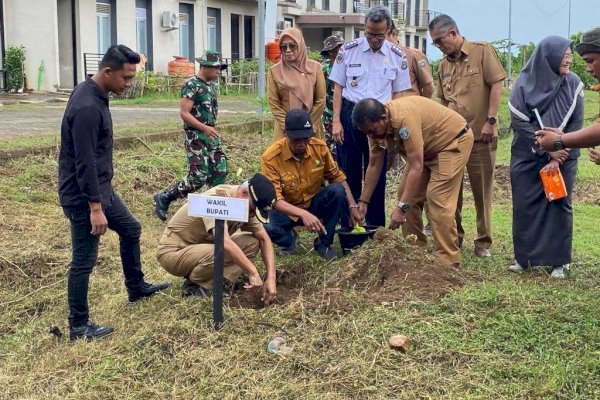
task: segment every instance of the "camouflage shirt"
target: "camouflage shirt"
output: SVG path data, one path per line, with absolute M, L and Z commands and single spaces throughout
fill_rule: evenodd
M 323 70 L 326 82 L 326 95 L 325 108 L 323 114 L 323 122 L 332 121 L 333 115 L 333 98 L 334 82 L 328 79 L 332 69 L 332 68 L 328 59 L 322 65 Z
M 193 105 L 190 113 L 200 122 L 206 125 L 215 126 L 217 117 L 218 110 L 217 93 L 214 84 L 211 82 L 206 82 L 195 75 L 185 82 L 181 89 L 181 97 L 187 97 L 193 101 Z M 194 129 L 184 122 L 184 129 Z

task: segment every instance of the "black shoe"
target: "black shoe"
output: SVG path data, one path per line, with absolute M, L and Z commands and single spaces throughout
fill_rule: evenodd
M 163 221 L 166 221 L 168 216 L 168 209 L 170 204 L 173 200 L 168 194 L 164 193 L 154 194 L 153 198 L 155 209 L 155 213 L 158 218 Z
M 72 341 L 80 339 L 90 340 L 100 338 L 107 336 L 113 332 L 114 328 L 110 326 L 103 326 L 94 324 L 92 321 L 88 320 L 85 324 L 80 326 L 74 327 L 70 327 L 70 340 Z
M 164 282 L 155 285 L 144 281 L 140 284 L 140 288 L 136 291 L 128 291 L 129 301 L 130 304 L 134 303 L 144 297 L 149 297 L 169 287 L 171 282 Z
M 314 242 L 314 249 L 317 253 L 318 254 L 326 260 L 331 261 L 337 258 L 337 252 L 330 247 L 331 246 L 327 246 L 323 245 L 318 237 Z
M 211 296 L 211 291 L 201 286 L 194 283 L 187 278 L 182 286 L 182 297 L 196 296 L 203 298 L 207 298 Z

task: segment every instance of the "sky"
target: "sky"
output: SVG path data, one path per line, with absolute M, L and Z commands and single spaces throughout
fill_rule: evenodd
M 553 35 L 568 36 L 569 20 L 569 1 L 571 4 L 571 34 L 581 31 L 585 31 L 596 26 L 600 26 L 600 0 L 512 0 L 512 42 L 518 44 L 537 43 L 546 36 Z M 509 38 L 509 0 L 429 0 L 429 9 L 447 14 L 454 18 L 463 36 L 470 40 L 478 40 L 491 41 Z M 441 58 L 441 53 L 428 41 L 427 54 L 431 61 Z

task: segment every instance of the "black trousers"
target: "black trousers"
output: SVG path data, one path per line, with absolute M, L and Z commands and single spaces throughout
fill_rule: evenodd
M 307 210 L 318 218 L 322 220 L 328 235 L 319 234 L 321 244 L 329 247 L 332 243 L 334 238 L 336 225 L 340 219 L 341 214 L 343 210 L 348 208 L 344 189 L 342 185 L 338 183 L 333 183 L 321 189 L 312 200 L 311 204 Z M 272 209 L 269 213 L 269 223 L 264 225 L 265 229 L 273 242 L 279 246 L 286 248 L 292 245 L 294 238 L 292 230 L 295 226 L 300 226 L 304 222 L 300 219 L 294 221 L 284 214 Z
M 337 161 L 339 166 L 344 172 L 347 178 L 347 183 L 356 202 L 361 196 L 363 181 L 369 161 L 369 149 L 367 136 L 359 130 L 353 126 L 351 118 L 354 103 L 344 99 L 341 112 L 341 121 L 344 131 L 344 143 L 337 145 Z M 368 225 L 381 226 L 385 226 L 385 191 L 386 179 L 387 149 L 384 155 L 383 166 L 379 180 L 372 194 L 365 219 Z M 342 226 L 349 226 L 350 215 L 347 209 L 342 213 Z
M 68 285 L 69 324 L 73 327 L 85 324 L 89 317 L 88 296 L 89 278 L 97 259 L 100 237 L 91 235 L 90 208 L 83 208 L 63 207 L 64 214 L 71 222 L 72 260 L 69 268 Z M 111 204 L 103 210 L 108 222 L 108 228 L 114 231 L 119 235 L 120 243 L 120 253 L 126 288 L 133 293 L 140 290 L 140 285 L 143 281 L 143 276 L 140 253 L 141 224 L 131 213 L 116 193 L 113 193 Z

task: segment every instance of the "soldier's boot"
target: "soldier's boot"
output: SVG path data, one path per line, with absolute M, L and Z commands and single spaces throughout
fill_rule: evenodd
M 155 194 L 153 197 L 155 209 L 155 213 L 158 218 L 163 221 L 166 221 L 168 216 L 168 210 L 170 203 L 180 197 L 179 192 L 176 187 L 168 189 L 162 193 Z

